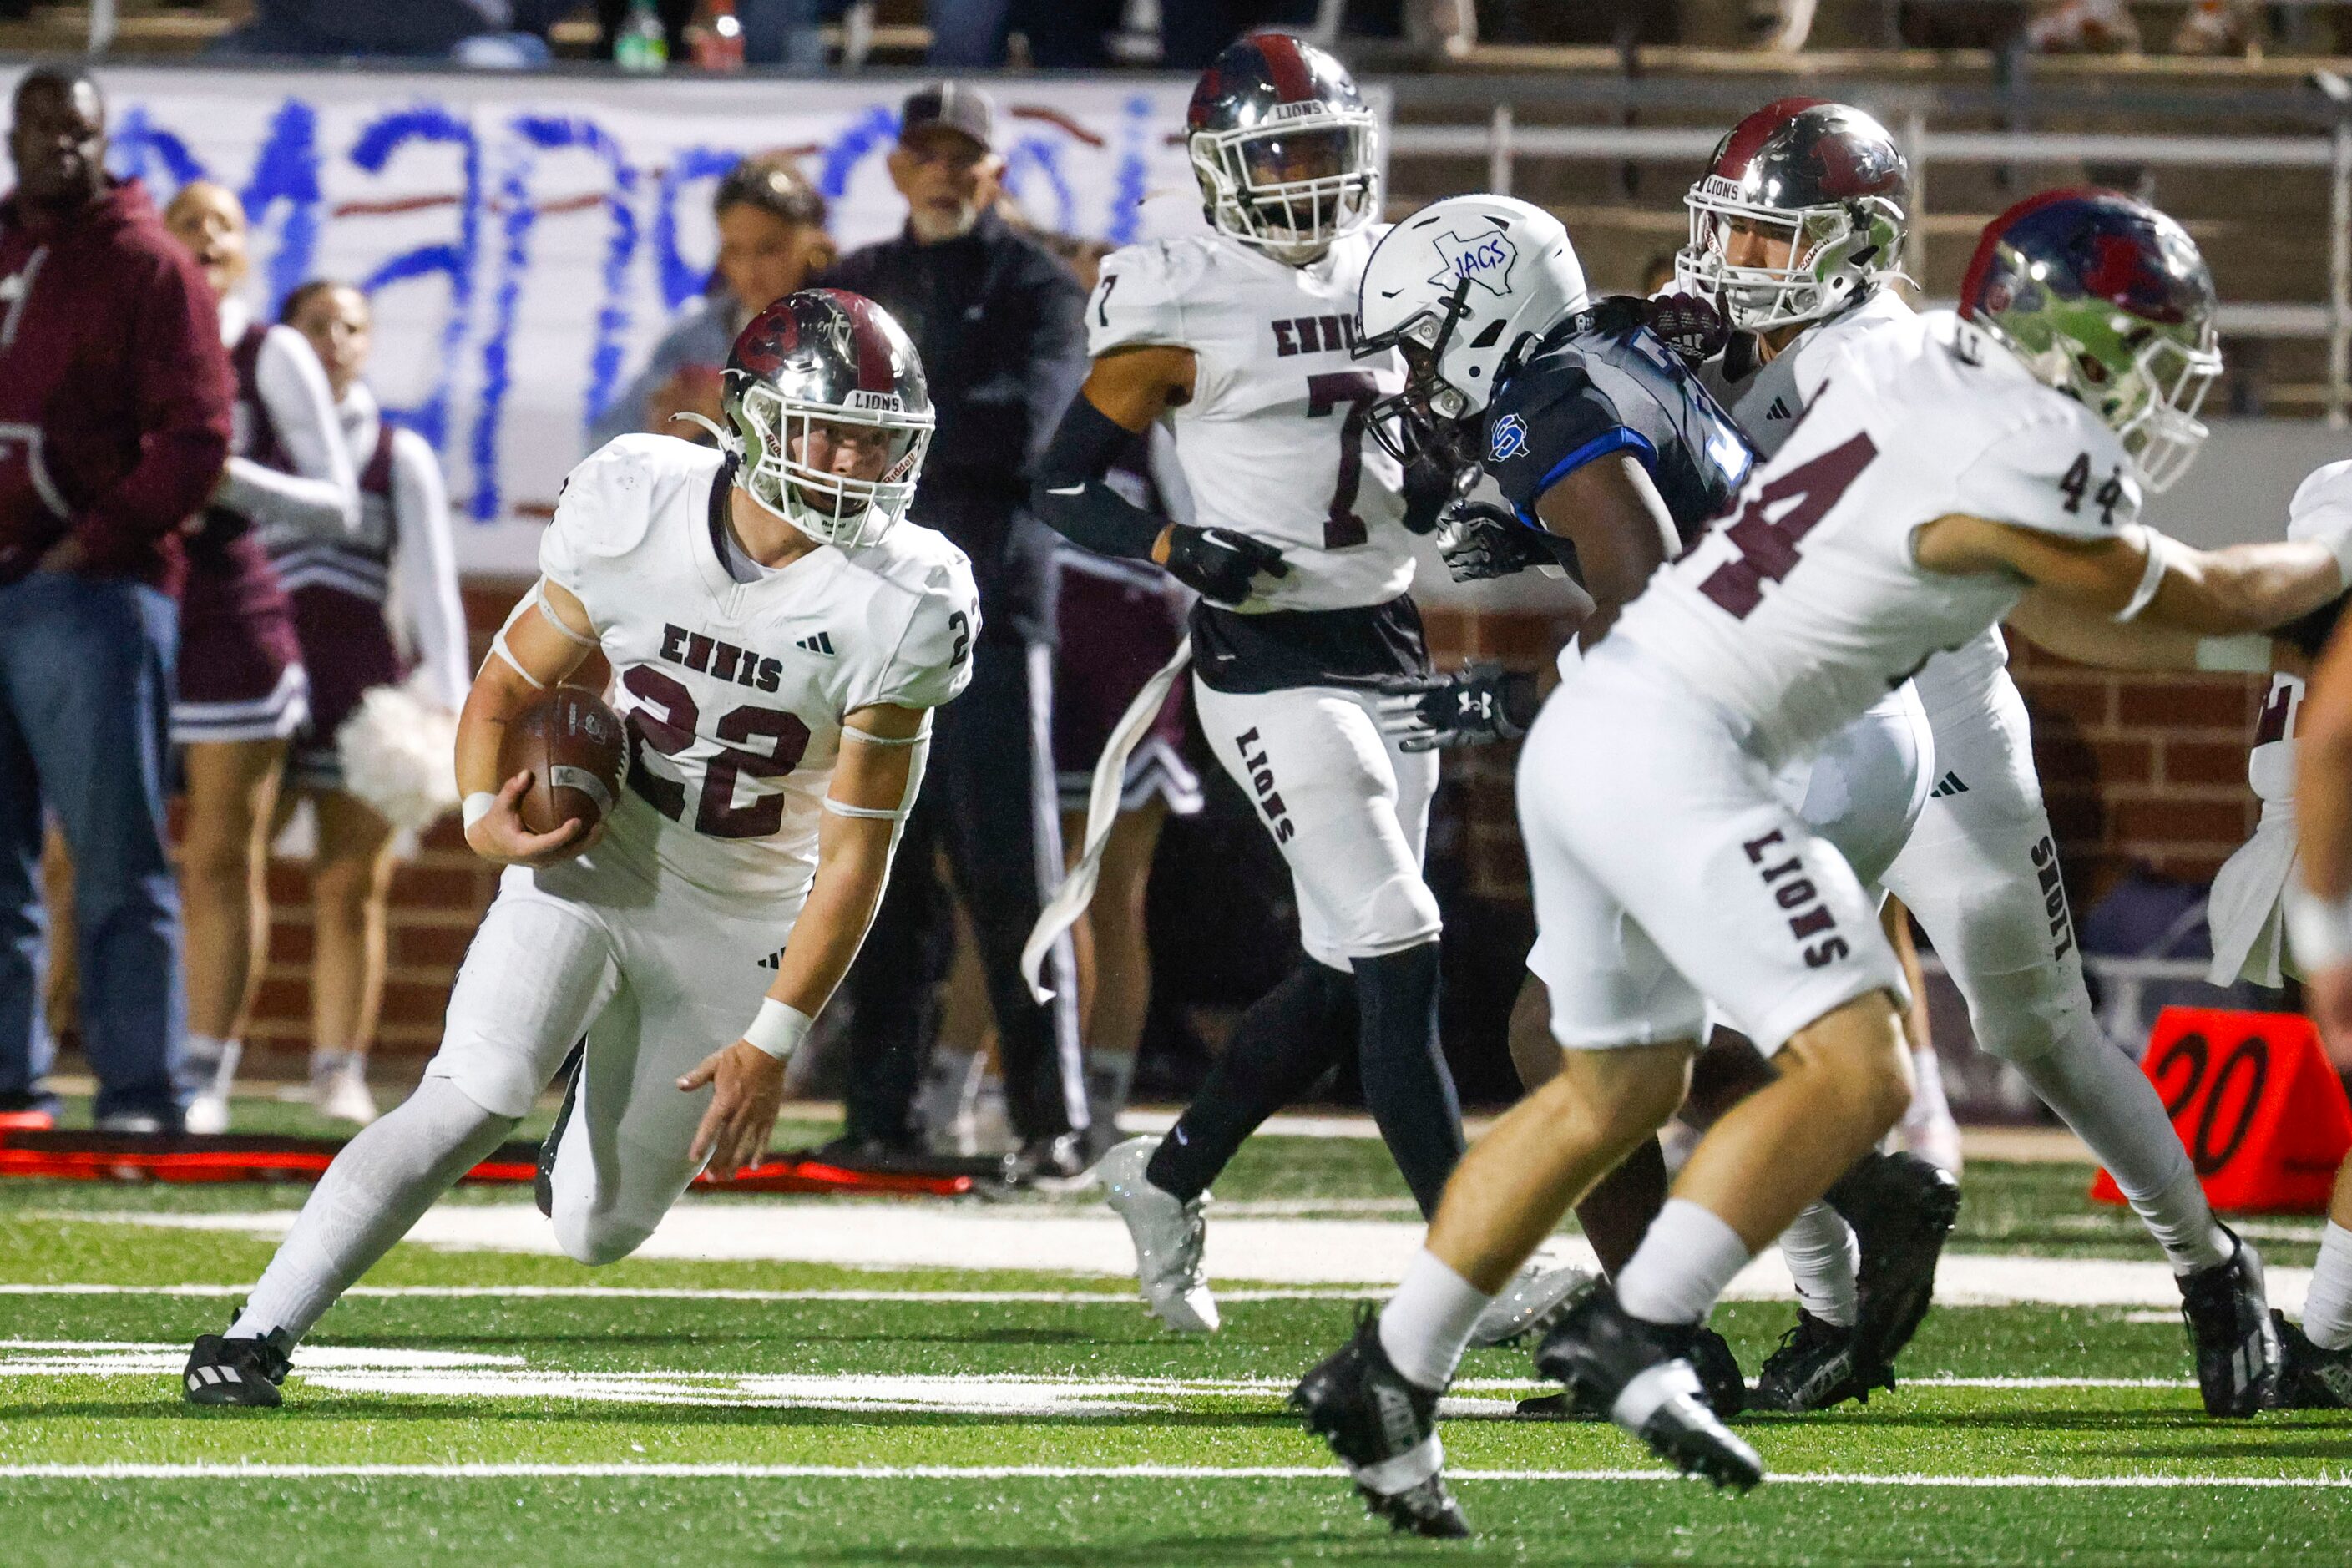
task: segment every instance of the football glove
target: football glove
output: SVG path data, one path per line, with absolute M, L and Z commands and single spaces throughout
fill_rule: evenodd
M 1693 368 L 1722 353 L 1729 342 L 1730 327 L 1717 307 L 1701 295 L 1671 292 L 1645 300 L 1644 324 Z
M 1463 502 L 1447 513 L 1436 531 L 1436 543 L 1454 580 L 1464 583 L 1514 575 L 1529 566 L 1553 564 L 1558 558 L 1544 538 L 1505 509 L 1485 502 Z
M 1171 524 L 1166 568 L 1173 576 L 1213 602 L 1229 606 L 1240 605 L 1250 596 L 1255 576 L 1261 572 L 1276 578 L 1286 576 L 1290 570 L 1278 550 L 1262 541 L 1223 528 Z
M 1537 678 L 1534 672 L 1506 670 L 1496 662 L 1475 662 L 1451 676 L 1398 677 L 1383 682 L 1377 705 L 1381 731 L 1405 752 L 1449 749 L 1517 739 L 1524 735 L 1538 711 Z

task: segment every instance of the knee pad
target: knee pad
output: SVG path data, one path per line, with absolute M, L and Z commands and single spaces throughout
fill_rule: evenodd
M 1442 916 L 1433 894 L 1421 877 L 1401 873 L 1385 879 L 1364 901 L 1347 914 L 1345 941 L 1349 958 L 1383 956 L 1436 941 L 1442 927 Z
M 1961 987 L 1979 1048 L 2005 1060 L 2021 1061 L 2066 1051 L 2080 1038 L 2097 1038 L 2087 994 L 2057 965 L 2043 964 L 1999 974 L 1966 976 Z

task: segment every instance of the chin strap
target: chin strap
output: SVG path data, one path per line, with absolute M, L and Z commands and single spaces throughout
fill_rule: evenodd
M 721 451 L 740 460 L 743 452 L 740 437 L 698 413 L 681 411 L 669 416 L 671 421 L 685 421 L 698 426 L 710 433 Z

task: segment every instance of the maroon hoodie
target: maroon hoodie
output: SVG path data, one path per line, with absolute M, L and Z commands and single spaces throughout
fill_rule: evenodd
M 230 439 L 234 379 L 209 288 L 189 254 L 169 235 L 139 181 L 111 181 L 100 199 L 43 234 L 26 229 L 15 196 L 0 202 L 0 585 L 19 579 L 68 531 L 79 540 L 89 575 L 131 575 L 174 592 L 182 565 L 175 531 L 204 506 L 223 468 Z

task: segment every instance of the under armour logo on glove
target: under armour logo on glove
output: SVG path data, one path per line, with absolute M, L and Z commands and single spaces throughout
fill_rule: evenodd
M 1377 714 L 1382 732 L 1407 752 L 1452 748 L 1519 739 L 1533 721 L 1538 707 L 1534 672 L 1506 670 L 1496 662 L 1477 662 L 1451 676 L 1400 677 L 1382 682 Z
M 1730 327 L 1715 303 L 1696 294 L 1669 293 L 1647 300 L 1643 320 L 1648 328 L 1686 362 L 1695 366 L 1722 353 L 1730 339 Z

